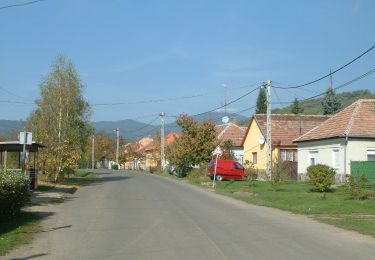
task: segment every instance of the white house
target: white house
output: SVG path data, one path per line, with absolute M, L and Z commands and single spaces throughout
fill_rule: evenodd
M 314 128 L 305 134 L 294 140 L 297 144 L 298 154 L 298 172 L 300 179 L 306 178 L 306 170 L 308 166 L 318 164 L 324 164 L 334 168 L 337 172 L 336 177 L 337 181 L 343 181 L 346 174 L 350 174 L 350 161 L 375 161 L 375 99 L 360 99 L 318 126 Z
M 237 162 L 243 163 L 244 149 L 243 151 L 242 140 L 246 132 L 246 128 L 242 127 L 239 126 L 231 122 L 228 123 L 215 126 L 216 136 L 221 146 L 225 141 L 231 140 L 232 144 L 231 151 L 232 151 L 235 158 Z

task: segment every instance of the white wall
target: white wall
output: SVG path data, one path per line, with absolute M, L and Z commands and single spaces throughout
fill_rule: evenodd
M 328 139 L 330 140 L 313 141 L 298 143 L 298 174 L 305 174 L 308 166 L 310 166 L 310 151 L 318 151 L 317 161 L 316 164 L 324 164 L 333 167 L 333 150 L 338 150 L 339 152 L 338 164 L 336 170 L 338 174 L 344 174 L 344 147 L 345 139 Z
M 236 161 L 241 162 L 239 163 L 243 164 L 244 151 L 242 147 L 235 147 L 237 148 L 232 148 L 232 151 L 236 159 Z
M 308 166 L 310 166 L 310 162 L 309 151 L 318 151 L 318 158 L 317 163 L 329 165 L 331 167 L 333 167 L 333 150 L 338 149 L 339 151 L 339 159 L 338 168 L 336 168 L 337 174 L 350 174 L 350 161 L 367 161 L 367 149 L 371 148 L 375 148 L 375 140 L 357 139 L 349 138 L 347 146 L 346 173 L 345 170 L 344 164 L 345 158 L 345 138 L 335 138 L 337 139 L 332 139 L 316 141 L 312 141 L 300 143 L 298 143 L 298 174 L 300 175 L 305 174 Z

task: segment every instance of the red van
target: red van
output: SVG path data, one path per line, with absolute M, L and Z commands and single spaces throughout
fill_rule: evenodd
M 218 160 L 217 163 L 216 176 L 216 180 L 220 181 L 224 179 L 242 179 L 240 180 L 246 179 L 247 175 L 243 166 L 243 165 L 238 162 L 230 160 Z M 208 176 L 212 179 L 213 179 L 215 170 L 215 161 L 213 160 L 209 163 Z

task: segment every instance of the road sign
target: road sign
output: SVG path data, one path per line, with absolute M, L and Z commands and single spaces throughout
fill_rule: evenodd
M 218 145 L 212 153 L 213 156 L 220 156 L 224 153 L 223 152 L 219 145 Z

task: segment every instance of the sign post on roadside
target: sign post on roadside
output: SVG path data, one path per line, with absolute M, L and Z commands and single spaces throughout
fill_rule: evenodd
M 214 175 L 213 178 L 213 188 L 215 188 L 215 184 L 216 176 L 217 167 L 218 157 L 222 155 L 223 152 L 219 145 L 215 148 L 215 149 L 212 154 L 214 156 L 216 156 L 215 161 Z

